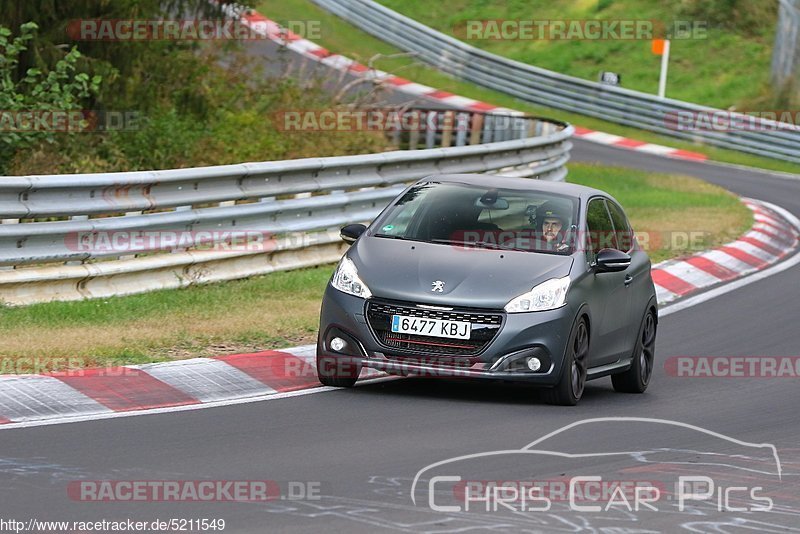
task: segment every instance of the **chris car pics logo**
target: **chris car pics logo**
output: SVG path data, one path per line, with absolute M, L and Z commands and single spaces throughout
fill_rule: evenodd
M 441 513 L 536 513 L 564 510 L 581 513 L 606 513 L 610 511 L 636 513 L 664 511 L 690 513 L 700 509 L 729 513 L 771 512 L 776 506 L 775 500 L 784 494 L 781 463 L 776 446 L 766 443 L 750 443 L 690 424 L 662 419 L 623 417 L 608 417 L 582 420 L 563 427 L 518 449 L 486 451 L 450 458 L 425 466 L 414 477 L 410 494 L 413 504 Z M 666 448 L 657 446 L 619 451 L 569 452 L 564 450 L 564 439 L 575 432 L 591 432 L 592 425 L 657 425 L 661 430 L 642 432 L 642 436 L 655 438 L 659 433 L 675 435 L 701 437 L 692 441 L 715 444 L 707 450 L 690 450 L 679 447 Z M 550 470 L 568 472 L 569 476 L 543 477 L 519 477 L 519 473 L 540 472 L 545 462 Z M 593 457 L 614 460 L 588 467 L 584 459 Z M 594 443 L 585 433 L 565 443 Z M 608 473 L 608 465 L 624 466 L 612 475 Z M 550 448 L 546 442 L 562 445 Z

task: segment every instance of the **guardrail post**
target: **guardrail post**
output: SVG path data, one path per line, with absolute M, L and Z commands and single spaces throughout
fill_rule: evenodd
M 441 122 L 439 119 L 439 113 L 436 111 L 428 111 L 426 114 L 426 148 L 431 149 L 435 147 L 436 130 Z
M 444 114 L 442 129 L 442 138 L 441 147 L 450 147 L 452 143 L 452 139 L 454 123 L 454 111 L 446 111 Z
M 475 145 L 480 144 L 481 140 L 481 135 L 483 127 L 484 118 L 484 114 L 472 114 L 472 120 L 470 140 L 470 145 Z
M 175 208 L 176 213 L 177 212 L 186 211 L 190 211 L 193 207 L 190 205 L 182 205 L 184 206 L 179 206 Z M 187 250 L 184 248 L 178 248 L 176 247 L 169 252 L 173 253 L 177 253 L 184 252 Z
M 420 130 L 423 126 L 420 111 L 414 110 L 409 113 L 412 113 L 412 119 L 410 123 L 409 141 L 408 150 L 416 150 L 419 143 L 420 134 Z
M 494 138 L 496 142 L 504 141 L 507 140 L 508 128 L 508 115 L 497 115 L 494 122 L 495 128 Z
M 8 218 L 6 219 L 1 219 L 0 222 L 2 224 L 19 224 L 19 219 Z M 8 266 L 0 266 L 0 271 L 7 271 L 14 270 L 16 266 L 10 265 Z
M 528 135 L 528 125 L 529 119 L 519 118 L 516 121 L 516 126 L 519 132 L 518 139 L 525 139 Z
M 483 143 L 488 143 L 493 142 L 493 132 L 495 116 L 496 115 L 488 114 L 485 118 L 483 134 Z
M 460 113 L 457 115 L 456 128 L 457 128 L 456 135 L 456 146 L 465 146 L 467 143 L 467 134 L 469 118 L 469 114 L 465 113 Z
M 82 221 L 87 220 L 89 219 L 88 215 L 75 215 L 70 217 L 70 220 L 75 221 Z M 64 264 L 69 266 L 80 265 L 84 263 L 81 261 L 68 261 Z
M 142 214 L 142 211 L 134 211 L 130 212 L 126 212 L 124 216 L 129 217 L 137 216 Z M 135 259 L 136 255 L 134 254 L 132 255 L 124 255 L 119 257 L 118 259 L 121 260 L 128 260 Z
M 528 133 L 529 137 L 533 137 L 537 135 L 541 130 L 541 121 L 537 120 L 530 120 L 528 124 Z
M 403 130 L 402 121 L 398 120 L 396 124 L 394 125 L 394 129 L 392 133 L 392 142 L 394 146 L 399 148 L 401 147 L 401 143 Z

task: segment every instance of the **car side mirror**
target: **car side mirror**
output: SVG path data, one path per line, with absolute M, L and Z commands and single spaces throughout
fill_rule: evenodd
M 366 231 L 367 227 L 363 224 L 351 224 L 342 228 L 340 232 L 340 236 L 342 240 L 349 244 L 352 244 Z
M 619 272 L 624 271 L 631 265 L 631 256 L 624 252 L 614 249 L 607 248 L 599 251 L 596 257 L 594 265 L 596 272 L 601 273 Z

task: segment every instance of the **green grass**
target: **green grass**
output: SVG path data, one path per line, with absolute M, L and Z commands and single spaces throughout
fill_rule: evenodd
M 15 308 L 0 308 L 0 374 L 32 371 L 29 363 L 16 367 L 25 358 L 39 358 L 45 370 L 63 366 L 82 367 L 151 362 L 280 348 L 313 342 L 316 337 L 320 299 L 333 268 L 328 266 L 276 273 L 244 280 L 98 300 L 47 303 Z M 573 163 L 570 167 L 570 181 L 604 189 L 613 195 L 626 207 L 636 231 L 662 235 L 671 230 L 703 231 L 703 246 L 717 244 L 735 237 L 751 224 L 750 212 L 732 195 L 717 187 L 689 177 L 653 174 L 627 169 Z M 648 250 L 654 261 L 693 252 L 686 245 Z
M 702 153 L 716 161 L 800 174 L 800 165 L 692 143 L 586 116 L 522 102 L 513 97 L 466 82 L 455 79 L 408 57 L 376 59 L 373 63 L 375 67 L 426 85 L 497 105 L 513 108 L 534 115 L 544 116 L 565 121 L 583 127 L 644 141 Z M 366 64 L 377 54 L 389 55 L 401 53 L 402 51 L 360 30 L 312 4 L 310 0 L 262 0 L 256 7 L 265 15 L 285 25 L 288 21 L 311 20 L 320 22 L 320 35 L 314 40 L 335 53 L 340 53 Z M 716 93 L 719 81 L 701 76 L 687 84 L 706 87 L 709 94 Z M 433 15 L 442 10 L 443 3 L 428 3 L 424 4 L 426 11 L 432 10 Z M 420 19 L 427 24 L 436 24 L 436 17 L 427 15 Z M 753 85 L 754 75 L 747 74 L 740 79 Z M 746 59 L 745 68 L 753 67 L 752 59 Z M 719 57 L 709 57 L 707 61 L 714 61 Z M 449 4 L 447 11 L 456 12 Z M 731 51 L 718 55 L 729 56 Z M 670 92 L 669 96 L 681 96 Z M 459 4 L 464 4 L 466 0 L 460 0 Z M 598 44 L 594 41 L 588 44 Z
M 0 335 L 3 339 L 0 355 L 11 360 L 23 357 L 77 358 L 86 366 L 160 361 L 193 356 L 205 356 L 289 346 L 308 342 L 314 338 L 318 322 L 319 302 L 322 291 L 332 271 L 332 265 L 318 268 L 276 273 L 260 277 L 177 290 L 165 290 L 136 295 L 96 300 L 45 303 L 15 308 L 0 308 Z
M 731 241 L 748 229 L 752 223 L 751 213 L 735 196 L 718 187 L 696 179 L 684 176 L 647 173 L 630 169 L 571 163 L 568 181 L 601 189 L 611 194 L 624 206 L 636 232 L 641 235 L 640 241 L 650 256 L 653 263 L 690 254 Z
M 770 66 L 774 32 L 774 20 L 758 31 L 747 31 L 743 28 L 709 27 L 699 38 L 673 39 L 671 45 L 668 97 L 724 108 L 734 105 L 740 106 L 762 97 L 769 87 Z M 466 40 L 466 22 L 472 20 L 560 20 L 577 21 L 593 19 L 657 21 L 669 28 L 675 20 L 691 20 L 706 16 L 702 14 L 693 15 L 681 7 L 682 0 L 640 0 L 604 1 L 602 10 L 597 1 L 509 0 L 451 0 L 447 2 L 434 2 L 419 0 L 378 0 L 381 4 L 445 33 Z M 661 58 L 651 53 L 651 40 L 610 39 L 600 40 L 523 40 L 470 38 L 467 42 L 474 46 L 518 61 L 593 81 L 597 80 L 600 71 L 605 70 L 622 73 L 624 87 L 650 93 L 657 93 Z M 762 4 L 769 17 L 768 0 L 747 0 L 753 4 Z

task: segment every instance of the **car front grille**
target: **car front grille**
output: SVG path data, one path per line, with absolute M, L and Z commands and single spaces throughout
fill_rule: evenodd
M 388 349 L 404 352 L 413 352 L 415 356 L 426 354 L 433 356 L 473 356 L 482 352 L 496 336 L 503 323 L 504 313 L 473 309 L 436 310 L 417 307 L 413 304 L 379 301 L 369 301 L 367 308 L 367 317 L 369 325 L 379 343 Z M 402 315 L 420 318 L 470 322 L 472 326 L 471 338 L 467 340 L 397 333 L 391 331 L 392 315 Z

